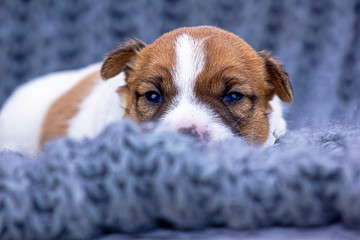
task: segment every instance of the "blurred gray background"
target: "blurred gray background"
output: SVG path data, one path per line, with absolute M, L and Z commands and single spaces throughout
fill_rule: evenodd
M 335 121 L 344 123 L 359 124 L 360 116 L 360 0 L 257 0 L 251 1 L 227 0 L 104 0 L 0 0 L 0 107 L 16 86 L 34 77 L 57 70 L 77 68 L 103 59 L 104 55 L 126 37 L 137 37 L 149 44 L 160 35 L 177 27 L 201 25 L 214 25 L 238 34 L 258 51 L 265 49 L 272 51 L 279 61 L 283 62 L 291 78 L 295 94 L 295 102 L 289 107 L 287 117 L 291 127 L 296 128 L 311 124 L 316 125 Z

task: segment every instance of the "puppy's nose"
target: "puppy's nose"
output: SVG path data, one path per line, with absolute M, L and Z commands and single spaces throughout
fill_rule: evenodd
M 182 127 L 178 129 L 178 132 L 181 133 L 191 136 L 198 138 L 202 135 L 201 134 L 195 125 L 193 125 L 189 127 Z

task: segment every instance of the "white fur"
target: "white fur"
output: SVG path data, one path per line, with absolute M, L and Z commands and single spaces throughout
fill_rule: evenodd
M 268 147 L 274 144 L 276 140 L 277 139 L 286 133 L 287 129 L 287 125 L 285 120 L 283 117 L 283 113 L 281 100 L 276 95 L 270 102 L 270 104 L 273 110 L 269 115 L 268 120 L 269 118 L 269 134 L 268 138 L 264 144 L 263 147 Z
M 162 119 L 157 130 L 160 131 L 168 131 L 166 130 L 176 131 L 181 128 L 186 128 L 195 125 L 200 134 L 204 135 L 204 133 L 210 134 L 209 135 L 211 142 L 216 142 L 232 137 L 233 135 L 229 128 L 222 123 L 218 118 L 214 112 L 199 103 L 195 104 L 187 99 L 182 98 L 177 106 L 172 108 Z
M 203 48 L 203 41 L 194 39 L 190 35 L 184 34 L 178 37 L 175 44 L 176 64 L 172 76 L 176 85 L 178 88 L 180 97 L 194 99 L 194 87 L 196 80 L 198 76 L 204 68 L 206 62 L 204 49 Z
M 190 127 L 195 125 L 201 134 L 207 133 L 212 141 L 219 141 L 230 137 L 233 135 L 229 128 L 225 126 L 212 110 L 197 101 L 195 97 L 194 90 L 195 83 L 198 76 L 204 68 L 206 61 L 205 51 L 203 48 L 203 40 L 194 39 L 185 33 L 177 38 L 175 46 L 176 61 L 172 76 L 178 90 L 178 95 L 174 101 L 174 103 L 160 121 L 158 130 L 169 130 L 176 131 L 180 128 Z
M 68 136 L 72 138 L 79 139 L 86 137 L 94 137 L 104 129 L 108 125 L 123 118 L 125 105 L 125 100 L 120 98 L 116 92 L 119 87 L 125 85 L 125 74 L 121 73 L 113 78 L 100 82 L 84 100 L 80 105 L 78 114 L 70 121 L 68 132 Z
M 6 149 L 18 151 L 30 155 L 35 153 L 38 149 L 38 144 L 42 126 L 43 120 L 52 102 L 58 98 L 74 86 L 84 77 L 97 69 L 100 69 L 100 64 L 95 64 L 82 69 L 74 71 L 65 71 L 49 74 L 31 81 L 23 85 L 16 90 L 4 105 L 0 114 L 0 149 Z

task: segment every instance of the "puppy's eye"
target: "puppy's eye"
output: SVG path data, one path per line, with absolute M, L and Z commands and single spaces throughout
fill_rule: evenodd
M 234 103 L 240 100 L 243 96 L 241 93 L 237 92 L 231 92 L 227 94 L 226 94 L 223 100 L 226 103 Z
M 149 101 L 151 103 L 160 103 L 164 100 L 163 99 L 159 92 L 153 91 L 149 91 L 145 93 L 145 96 L 148 102 Z

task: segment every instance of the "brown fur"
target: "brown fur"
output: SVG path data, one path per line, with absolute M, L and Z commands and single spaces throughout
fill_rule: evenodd
M 124 96 L 126 96 L 126 102 L 125 117 L 128 117 L 139 123 L 149 121 L 156 121 L 164 112 L 167 109 L 177 92 L 176 88 L 172 81 L 171 74 L 172 69 L 175 59 L 175 54 L 172 46 L 167 39 L 158 38 L 153 44 L 146 46 L 143 50 L 139 51 L 128 45 L 137 44 L 133 42 L 126 43 L 113 52 L 118 55 L 117 57 L 109 55 L 105 60 L 102 69 L 102 75 L 107 75 L 107 65 L 110 63 L 106 60 L 110 58 L 114 59 L 121 58 L 121 56 L 125 50 L 124 48 L 130 49 L 134 49 L 132 56 L 127 62 L 119 61 L 117 66 L 125 70 L 127 85 L 121 88 L 119 92 Z M 152 90 L 160 91 L 165 100 L 161 106 L 154 106 L 147 103 L 144 95 L 146 92 Z
M 62 136 L 65 136 L 67 132 L 69 120 L 73 118 L 77 113 L 79 104 L 81 103 L 85 96 L 87 96 L 96 83 L 100 81 L 100 72 L 95 72 L 88 75 L 75 86 L 55 101 L 53 102 L 48 111 L 43 122 L 42 129 L 39 142 L 39 147 L 42 148 L 45 142 L 55 139 Z
M 292 88 L 291 83 L 288 78 L 288 76 L 282 65 L 278 62 L 276 61 L 272 58 L 270 53 L 266 51 L 262 51 L 258 54 L 264 59 L 265 63 L 265 67 L 267 72 L 267 79 L 270 80 L 273 85 L 274 85 L 276 94 L 278 95 L 280 99 L 286 103 L 291 103 L 293 100 L 293 92 Z
M 155 121 L 162 116 L 170 104 L 172 99 L 176 96 L 177 90 L 172 80 L 171 73 L 175 60 L 175 54 L 171 45 L 161 39 L 156 41 L 145 49 L 141 53 L 134 61 L 127 73 L 128 76 L 127 81 L 128 92 L 127 99 L 128 104 L 126 110 L 127 116 L 139 122 L 151 121 Z M 149 104 L 144 96 L 146 92 L 151 91 L 152 90 L 159 91 L 163 97 L 164 101 L 160 106 L 156 106 Z
M 102 76 L 112 76 L 114 66 L 118 69 L 124 69 L 127 77 L 127 85 L 121 89 L 121 93 L 127 95 L 126 115 L 139 123 L 156 120 L 163 115 L 171 104 L 177 93 L 177 89 L 172 80 L 171 73 L 175 64 L 175 41 L 178 36 L 185 33 L 197 39 L 203 39 L 207 58 L 205 68 L 197 78 L 194 91 L 198 101 L 210 107 L 219 119 L 229 126 L 235 135 L 241 136 L 250 143 L 264 143 L 268 137 L 269 127 L 267 116 L 271 109 L 269 102 L 276 93 L 285 103 L 290 103 L 292 99 L 292 89 L 287 76 L 281 65 L 270 57 L 266 51 L 258 53 L 243 40 L 234 34 L 214 27 L 202 27 L 198 28 L 181 28 L 165 34 L 153 43 L 139 50 L 135 42 L 133 47 L 126 44 L 110 54 L 105 61 L 102 70 Z M 158 91 L 163 97 L 163 103 L 154 105 L 148 102 L 144 96 L 147 91 Z M 223 99 L 226 94 L 233 91 L 240 92 L 244 96 L 240 101 L 230 104 L 225 104 Z M 125 49 L 132 49 L 130 54 L 124 55 Z
M 117 48 L 112 51 L 106 56 L 105 61 L 104 59 L 105 64 L 102 65 L 101 73 L 101 77 L 105 80 L 106 80 L 113 77 L 117 75 L 126 68 L 127 65 L 130 61 L 136 54 L 139 51 L 147 45 L 141 41 L 137 39 L 131 39 L 127 41 L 126 41 Z
M 268 136 L 269 128 L 268 120 L 266 116 L 266 103 L 270 100 L 266 97 L 270 95 L 273 88 L 265 79 L 265 73 L 263 65 L 263 61 L 253 49 L 244 41 L 237 36 L 231 33 L 222 30 L 213 32 L 212 29 L 205 29 L 202 31 L 194 33 L 193 37 L 202 38 L 209 36 L 205 42 L 205 47 L 207 54 L 207 62 L 203 71 L 198 77 L 195 87 L 195 91 L 200 99 L 218 114 L 218 116 L 227 126 L 231 126 L 231 129 L 235 135 L 241 136 L 250 143 L 261 143 L 265 142 Z M 224 104 L 223 99 L 225 95 L 230 92 L 240 92 L 244 97 L 238 102 L 231 104 Z

